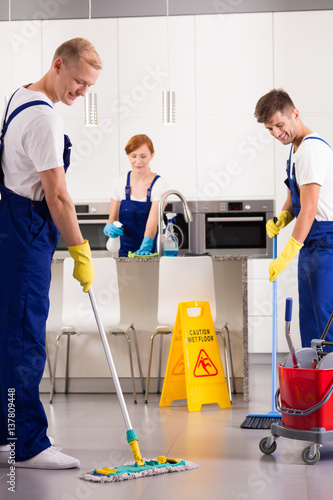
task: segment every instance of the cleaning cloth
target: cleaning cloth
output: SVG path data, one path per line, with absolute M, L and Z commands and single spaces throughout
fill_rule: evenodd
M 153 257 L 157 257 L 158 255 L 158 253 L 155 253 L 147 255 L 143 255 L 134 253 L 130 251 L 128 253 L 128 257 L 132 258 L 135 257 L 144 258 L 149 257 L 147 258 Z

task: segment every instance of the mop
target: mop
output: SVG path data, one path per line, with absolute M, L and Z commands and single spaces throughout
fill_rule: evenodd
M 270 429 L 272 423 L 279 421 L 282 417 L 277 411 L 275 405 L 275 395 L 277 388 L 276 374 L 277 354 L 277 282 L 276 279 L 273 283 L 273 304 L 272 347 L 272 393 L 271 398 L 272 402 L 271 411 L 265 414 L 248 414 L 240 427 L 246 429 Z M 277 238 L 276 235 L 273 239 L 273 260 L 277 258 Z
M 143 459 L 139 447 L 138 438 L 132 426 L 113 360 L 109 345 L 107 341 L 106 335 L 97 306 L 92 287 L 90 287 L 89 296 L 92 307 L 111 373 L 127 430 L 127 440 L 131 448 L 134 458 L 134 462 L 130 462 L 120 466 L 104 467 L 101 469 L 95 469 L 83 474 L 77 475 L 81 479 L 97 482 L 115 482 L 172 472 L 179 472 L 198 468 L 197 464 L 179 459 L 173 459 L 161 456 L 151 460 Z

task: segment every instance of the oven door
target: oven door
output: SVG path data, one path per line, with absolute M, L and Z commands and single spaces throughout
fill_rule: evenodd
M 110 256 L 109 252 L 106 249 L 106 245 L 108 238 L 104 235 L 103 230 L 108 220 L 108 215 L 83 215 L 77 214 L 80 229 L 84 239 L 88 239 L 93 257 L 101 257 Z M 62 236 L 60 234 L 56 250 L 55 257 L 62 258 L 60 257 L 68 256 L 67 246 Z
M 216 254 L 227 254 L 246 255 L 254 257 L 269 257 L 271 252 L 270 250 L 271 244 L 266 234 L 266 213 L 260 212 L 245 213 L 241 212 L 222 214 L 211 213 L 205 214 L 205 250 L 213 255 Z

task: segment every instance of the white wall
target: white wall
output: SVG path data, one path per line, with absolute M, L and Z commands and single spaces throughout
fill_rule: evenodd
M 112 177 L 122 169 L 128 169 L 128 161 L 123 148 L 131 136 L 138 133 L 147 133 L 153 139 L 156 153 L 151 167 L 165 177 L 171 186 L 183 192 L 188 199 L 258 197 L 272 197 L 274 193 L 273 169 L 262 168 L 273 159 L 273 144 L 268 142 L 266 133 L 253 119 L 253 109 L 258 96 L 273 85 L 272 32 L 272 14 L 234 14 L 226 16 L 218 15 L 169 17 L 170 72 L 168 74 L 167 25 L 165 17 L 143 18 L 97 19 L 91 21 L 91 38 L 102 58 L 105 67 L 94 89 L 98 95 L 98 111 L 99 125 L 97 129 L 86 129 L 83 124 L 83 99 L 70 108 L 58 103 L 56 107 L 73 142 L 72 167 L 68 173 L 68 187 L 74 200 L 107 200 Z M 37 79 L 48 69 L 54 50 L 63 40 L 76 36 L 89 37 L 89 22 L 85 20 L 21 21 L 12 23 L 13 60 L 12 88 Z M 168 127 L 161 124 L 161 110 L 162 92 L 170 86 L 176 93 L 177 125 Z M 0 95 L 10 94 L 9 36 L 8 23 L 1 22 L 0 35 L 8 71 L 0 83 Z M 263 45 L 262 37 L 269 42 Z
M 129 167 L 123 148 L 131 135 L 146 132 L 153 140 L 156 152 L 151 168 L 165 177 L 171 187 L 179 189 L 189 199 L 212 198 L 275 198 L 278 213 L 285 199 L 284 164 L 288 149 L 273 141 L 252 116 L 257 98 L 274 87 L 284 87 L 291 95 L 305 123 L 333 143 L 333 129 L 331 122 L 333 111 L 332 77 L 333 11 L 324 11 L 183 16 L 170 17 L 170 86 L 176 93 L 176 125 L 168 127 L 161 124 L 161 94 L 168 86 L 166 17 L 106 19 L 94 19 L 91 23 L 91 38 L 103 60 L 104 68 L 94 90 L 98 93 L 98 129 L 86 129 L 83 124 L 83 99 L 70 109 L 59 103 L 56 107 L 73 142 L 73 164 L 68 174 L 68 186 L 74 200 L 108 200 L 109 186 L 116 172 Z M 48 69 L 55 48 L 64 40 L 76 36 L 89 37 L 88 20 L 12 21 L 12 48 L 10 52 L 8 22 L 0 22 L 0 42 L 3 72 L 0 81 L 0 96 L 6 95 L 21 84 L 36 80 Z M 267 332 L 270 328 L 271 312 L 266 307 L 268 291 L 267 274 L 268 261 L 250 263 L 250 320 L 252 331 L 250 346 L 253 352 L 270 350 Z M 284 303 L 287 296 L 294 297 L 293 336 L 298 343 L 296 267 L 297 258 L 278 279 L 279 350 L 288 350 L 284 338 Z M 282 250 L 292 230 L 292 225 L 283 231 L 278 240 L 278 253 Z M 4 102 L 3 96 L 0 101 L 1 112 Z

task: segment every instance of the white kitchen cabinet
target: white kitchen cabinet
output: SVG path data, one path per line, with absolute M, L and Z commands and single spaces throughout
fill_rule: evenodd
M 198 199 L 235 199 L 274 198 L 274 146 L 271 138 L 263 125 L 257 124 L 253 116 L 223 115 L 219 116 L 198 116 L 197 121 L 197 151 Z
M 271 88 L 273 80 L 272 27 L 272 14 L 267 12 L 262 14 L 230 14 L 223 16 L 216 15 L 196 16 L 196 77 L 197 99 L 197 112 L 199 116 L 230 116 L 235 115 L 240 116 L 249 115 L 253 118 L 254 107 L 259 97 Z
M 257 100 L 273 85 L 272 14 L 233 14 L 225 16 L 216 16 L 212 15 L 196 17 L 196 97 L 197 131 L 198 199 L 230 199 L 269 198 L 274 196 L 274 151 L 272 142 L 263 126 L 258 124 L 253 115 Z
M 99 118 L 98 127 L 85 127 L 82 118 L 78 119 L 66 120 L 65 127 L 65 131 L 69 136 L 72 142 L 71 165 L 66 175 L 66 181 L 69 192 L 73 200 L 86 202 L 95 200 L 102 201 L 106 201 L 110 200 L 110 187 L 114 178 L 118 173 L 119 168 L 118 129 L 118 124 L 116 120 L 105 118 Z
M 272 353 L 272 317 L 266 316 L 248 316 L 248 350 L 249 354 L 256 353 Z
M 118 94 L 118 55 L 117 32 L 117 19 L 95 19 L 91 21 L 91 40 L 102 60 L 103 68 L 99 77 L 96 83 L 90 90 L 97 93 L 98 119 L 104 118 L 113 119 L 118 118 L 117 113 L 112 112 L 112 104 L 116 101 Z M 43 72 L 47 71 L 51 64 L 52 58 L 56 48 L 62 43 L 67 40 L 76 37 L 83 37 L 89 39 L 89 21 L 84 19 L 78 19 L 74 20 L 65 20 L 47 21 L 43 22 Z M 64 121 L 76 119 L 81 120 L 84 124 L 84 102 L 83 98 L 79 98 L 72 106 L 67 106 L 61 103 L 57 105 L 56 109 Z
M 196 138 L 195 120 L 193 118 L 195 106 L 194 17 L 192 16 L 169 17 L 169 56 L 170 72 L 168 76 L 167 23 L 165 17 L 119 19 L 119 93 L 117 106 L 119 121 L 119 144 L 120 170 L 125 171 L 129 170 L 129 161 L 123 149 L 131 136 L 138 134 L 146 134 L 152 139 L 156 154 L 151 164 L 152 170 L 164 177 L 170 188 L 180 190 L 187 199 L 196 199 L 197 189 Z M 171 126 L 162 125 L 162 92 L 170 87 L 176 93 L 176 124 Z
M 169 188 L 178 190 L 188 199 L 195 199 L 197 190 L 197 180 L 196 171 L 195 152 L 194 148 L 184 146 L 195 143 L 195 124 L 191 118 L 178 118 L 176 126 L 167 126 L 162 124 L 160 119 L 137 119 L 120 121 L 119 126 L 120 162 L 120 166 L 121 170 L 127 172 L 130 168 L 130 164 L 126 154 L 124 148 L 130 138 L 136 134 L 147 134 L 153 142 L 155 151 L 155 155 L 150 164 L 151 170 L 164 177 L 168 184 Z
M 117 99 L 118 91 L 118 57 L 117 34 L 117 19 L 97 19 L 91 21 L 91 40 L 102 60 L 103 68 L 96 84 L 90 90 L 97 93 L 98 127 L 84 127 L 84 98 L 80 96 L 72 106 L 67 106 L 61 103 L 56 104 L 56 110 L 64 121 L 65 133 L 69 135 L 72 142 L 71 166 L 67 175 L 67 184 L 71 197 L 76 201 L 85 201 L 96 200 L 105 201 L 110 199 L 109 192 L 112 180 L 119 170 L 118 117 L 116 113 L 112 112 L 112 104 Z M 48 71 L 55 49 L 65 40 L 76 37 L 89 37 L 89 24 L 88 20 L 43 21 L 43 72 Z
M 272 316 L 273 306 L 272 302 L 273 296 L 273 290 L 272 285 L 269 281 L 268 276 L 268 267 L 271 259 L 248 259 L 248 316 L 249 338 L 249 353 L 268 353 L 272 351 Z
M 11 21 L 11 34 L 8 22 L 0 22 L 0 29 L 1 62 L 2 68 L 0 83 L 0 116 L 2 116 L 5 106 L 5 96 L 9 95 L 22 85 L 38 80 L 42 75 L 42 68 L 40 55 L 42 46 L 41 25 L 41 21 L 36 20 L 32 21 Z
M 304 114 L 321 113 L 333 113 L 333 97 L 332 90 L 333 68 L 331 62 L 332 58 L 333 38 L 332 26 L 333 22 L 333 10 L 321 11 L 274 13 L 274 63 L 275 83 L 276 87 L 283 87 L 291 96 L 295 104 L 305 119 Z
M 248 312 L 249 316 L 272 316 L 272 283 L 269 282 L 268 278 L 264 279 L 248 279 Z
M 195 91 L 194 60 L 194 16 L 178 16 L 169 18 L 169 73 L 168 66 L 167 17 L 134 18 L 119 18 L 119 87 L 118 108 L 120 120 L 139 118 L 157 118 L 161 121 L 162 111 L 162 91 L 170 88 L 176 92 L 176 119 L 183 116 L 193 116 L 194 112 Z
M 43 74 L 45 74 L 51 66 L 53 56 L 57 47 L 67 40 L 76 37 L 83 37 L 88 38 L 89 28 L 87 20 L 69 20 L 43 21 L 42 28 L 43 35 L 42 56 L 42 62 Z M 67 120 L 81 119 L 84 124 L 84 111 L 83 98 L 79 98 L 72 106 L 68 106 L 60 102 L 56 104 L 55 108 L 57 112 L 61 117 L 66 125 Z

